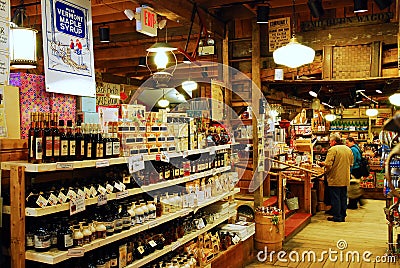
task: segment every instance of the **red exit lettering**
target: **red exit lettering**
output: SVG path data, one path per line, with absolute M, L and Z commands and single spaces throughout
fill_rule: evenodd
M 154 17 L 154 13 L 151 13 L 146 10 L 144 11 L 145 25 L 153 28 L 154 26 L 155 21 Z

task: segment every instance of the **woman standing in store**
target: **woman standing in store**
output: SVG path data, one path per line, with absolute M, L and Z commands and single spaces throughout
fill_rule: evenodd
M 361 169 L 360 164 L 362 156 L 361 150 L 352 136 L 346 139 L 346 145 L 351 149 L 354 158 L 353 165 L 351 168 L 351 174 L 352 176 L 350 181 L 350 185 L 348 191 L 348 199 L 349 197 L 348 209 L 358 209 L 358 204 L 363 205 L 362 199 L 363 193 L 362 189 L 360 187 L 359 181 L 362 176 L 361 173 Z

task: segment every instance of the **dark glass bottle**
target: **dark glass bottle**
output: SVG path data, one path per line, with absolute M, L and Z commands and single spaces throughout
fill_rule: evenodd
M 82 133 L 82 128 L 80 123 L 77 123 L 77 125 L 75 129 L 75 142 L 76 148 L 75 146 L 76 157 L 75 155 L 76 160 L 80 161 L 84 159 L 85 157 L 85 150 L 84 137 Z
M 92 139 L 90 127 L 90 124 L 84 124 L 82 127 L 83 131 L 84 143 L 84 147 L 85 155 L 84 159 L 88 160 L 92 159 Z
M 106 264 L 103 258 L 103 253 L 101 250 L 98 255 L 97 253 L 96 268 L 106 268 Z
M 118 158 L 120 155 L 120 139 L 118 137 L 117 133 L 113 133 L 112 140 L 112 145 L 113 151 L 112 153 L 113 157 Z
M 52 130 L 50 124 L 50 113 L 46 113 L 44 123 L 45 121 L 45 126 L 43 132 L 43 139 L 44 137 L 43 143 L 44 147 L 43 154 L 43 162 L 45 163 L 49 163 L 54 162 L 53 153 L 53 141 Z
M 43 162 L 43 113 L 39 113 L 38 120 L 38 121 L 34 130 L 34 151 L 35 149 L 34 157 L 32 163 L 39 164 Z
M 111 252 L 110 259 L 110 266 L 111 268 L 115 268 L 119 267 L 118 256 L 119 255 L 118 252 L 118 248 L 114 247 Z
M 105 263 L 105 267 L 108 268 L 110 268 L 110 254 L 108 250 L 106 249 L 104 253 L 104 258 L 103 258 Z
M 72 120 L 67 120 L 67 132 L 66 136 L 68 140 L 68 161 L 75 161 L 76 159 L 76 144 L 74 132 L 73 127 Z
M 69 144 L 64 123 L 64 120 L 59 120 L 59 124 L 60 142 L 60 162 L 61 160 L 63 162 L 68 161 L 69 155 Z
M 51 236 L 49 231 L 43 221 L 41 221 L 40 225 L 39 223 L 34 233 L 34 247 L 35 251 L 42 252 L 44 252 L 49 250 L 51 246 Z
M 34 226 L 31 221 L 29 224 L 27 222 L 26 232 L 25 237 L 26 235 L 26 241 L 25 245 L 27 250 L 28 250 L 34 249 L 34 234 L 35 226 Z
M 57 237 L 57 246 L 58 250 L 62 250 L 63 251 L 67 250 L 72 247 L 73 247 L 73 233 L 68 223 L 68 218 L 64 217 L 66 218 L 62 218 L 61 225 L 60 229 L 58 230 Z
M 31 112 L 30 117 L 30 128 L 28 132 L 28 162 L 32 163 L 35 156 L 34 153 L 35 153 L 35 149 L 34 144 L 35 146 L 34 137 L 34 131 L 36 127 L 37 113 L 35 112 Z
M 56 113 L 54 113 L 51 122 L 52 133 L 53 139 L 53 158 L 54 162 L 55 162 L 59 161 L 60 157 L 61 144 L 60 139 L 60 133 L 58 127 L 58 114 Z
M 113 143 L 109 133 L 104 133 L 103 136 L 104 136 L 103 141 L 103 157 L 106 158 L 112 158 L 113 156 Z
M 123 230 L 127 230 L 130 229 L 131 223 L 131 216 L 128 212 L 128 202 L 127 204 L 126 202 L 121 205 L 120 217 L 122 218 L 122 228 Z
M 114 216 L 115 229 L 115 233 L 118 233 L 122 231 L 123 227 L 123 221 L 121 216 L 119 212 L 119 206 L 115 204 L 114 204 L 113 208 L 112 208 Z
M 103 145 L 103 138 L 100 127 L 101 126 L 97 125 L 97 129 L 96 133 L 97 137 L 97 141 L 96 148 L 97 148 L 96 153 L 96 159 L 101 159 L 105 157 L 103 153 L 104 152 Z
M 91 159 L 97 159 L 98 142 L 98 137 L 97 133 L 96 126 L 95 124 L 90 124 L 90 136 L 92 144 Z

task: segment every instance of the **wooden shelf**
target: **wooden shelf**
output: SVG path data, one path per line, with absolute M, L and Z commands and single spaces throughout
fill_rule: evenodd
M 89 244 L 83 246 L 86 252 L 90 251 L 108 244 L 152 228 L 177 218 L 185 216 L 192 212 L 196 213 L 198 209 L 205 207 L 216 202 L 239 192 L 240 188 L 234 188 L 232 191 L 215 197 L 200 204 L 194 208 L 185 208 L 178 211 L 177 212 L 164 215 L 154 220 L 145 223 L 145 224 L 132 227 L 129 229 L 113 235 L 104 239 L 97 239 Z M 56 249 L 52 249 L 47 252 L 37 252 L 33 250 L 28 250 L 25 255 L 27 260 L 50 264 L 56 264 L 72 257 L 68 256 L 68 251 L 60 251 Z M 219 219 L 211 225 L 207 225 L 206 227 L 179 240 L 176 243 L 180 241 L 183 244 L 193 239 L 203 232 L 207 231 L 221 223 L 230 217 L 232 213 L 228 213 L 228 215 Z M 134 266 L 130 265 L 129 267 L 139 267 L 158 257 L 153 256 L 161 256 L 166 253 L 159 255 L 155 254 L 160 251 L 156 251 L 156 252 L 134 263 Z M 173 244 L 167 252 L 174 250 L 175 249 Z M 169 249 L 166 247 L 160 252 L 164 252 L 164 249 Z M 142 263 L 145 260 L 149 261 Z
M 199 178 L 210 176 L 217 174 L 226 172 L 231 170 L 231 166 L 216 168 L 188 176 L 176 179 L 166 181 L 154 184 L 143 186 L 140 188 L 128 189 L 128 196 L 131 196 L 164 188 L 195 180 Z M 25 208 L 25 216 L 30 216 L 37 217 L 57 213 L 63 211 L 67 211 L 71 208 L 69 202 L 64 204 L 60 204 L 43 208 Z M 90 205 L 97 204 L 98 198 L 94 197 L 95 198 L 86 199 L 85 202 L 86 206 Z M 117 193 L 112 193 L 107 195 L 107 200 L 113 200 L 118 198 Z M 10 214 L 10 206 L 3 206 L 3 214 Z
M 161 250 L 158 250 L 142 259 L 134 261 L 132 264 L 126 266 L 126 268 L 137 268 L 143 266 L 152 261 L 172 251 L 173 251 L 188 242 L 189 242 L 197 237 L 202 234 L 208 231 L 222 223 L 232 217 L 236 217 L 236 211 L 234 212 L 230 212 L 226 215 L 221 217 L 216 220 L 211 224 L 207 224 L 205 228 L 198 230 L 179 239 L 175 242 L 170 245 L 166 246 Z
M 368 130 L 353 130 L 355 131 L 347 130 L 328 130 L 331 132 L 368 132 Z
M 32 164 L 25 161 L 9 161 L 1 163 L 1 169 L 6 170 L 10 170 L 12 165 L 23 166 L 25 167 L 25 172 L 46 172 L 77 169 L 93 167 L 106 167 L 112 165 L 124 164 L 129 162 L 129 157 L 121 157 L 117 158 L 104 159 L 92 160 L 75 161 L 65 162 L 50 163 L 36 164 Z M 215 151 L 227 149 L 231 147 L 231 144 L 226 144 L 224 145 L 214 146 L 202 149 L 190 150 L 184 153 L 182 152 L 168 153 L 169 158 L 182 157 L 185 155 L 190 155 L 206 153 L 210 153 L 211 151 Z M 156 160 L 157 154 L 153 154 L 151 155 L 144 155 L 144 161 Z

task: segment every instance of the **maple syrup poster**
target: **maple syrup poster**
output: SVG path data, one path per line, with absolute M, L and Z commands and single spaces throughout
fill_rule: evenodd
M 91 4 L 90 0 L 42 0 L 42 18 L 43 48 L 45 72 L 46 91 L 65 94 L 94 97 L 96 92 L 94 65 L 92 25 Z

